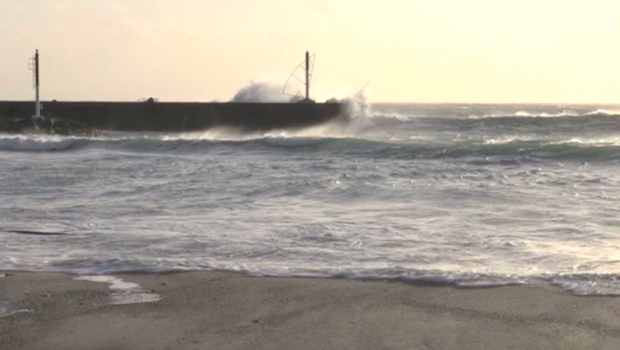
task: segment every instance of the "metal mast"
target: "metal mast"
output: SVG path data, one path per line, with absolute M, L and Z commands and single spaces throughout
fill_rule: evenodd
M 35 118 L 40 118 L 41 116 L 40 90 L 39 64 L 39 54 L 37 49 L 34 57 L 30 59 L 30 69 L 33 70 L 33 85 L 35 89 Z
M 310 71 L 309 67 L 310 63 L 310 58 L 309 53 L 310 52 L 306 51 L 305 71 L 305 96 L 306 100 L 309 100 L 310 79 Z
M 302 99 L 302 101 L 310 101 L 310 88 L 311 80 L 313 75 L 314 63 L 314 59 L 315 55 L 310 55 L 309 51 L 306 51 L 305 60 L 300 63 L 291 74 L 287 80 L 282 90 L 282 95 L 287 95 L 294 96 L 295 99 Z M 288 86 L 291 79 L 294 79 L 305 86 L 305 96 L 302 96 L 303 92 L 297 91 L 294 95 L 286 92 Z M 300 71 L 303 71 L 305 74 L 301 77 Z

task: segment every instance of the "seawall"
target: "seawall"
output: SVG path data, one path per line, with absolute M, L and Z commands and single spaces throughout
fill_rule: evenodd
M 57 126 L 48 131 L 59 133 L 71 133 L 71 128 L 92 128 L 98 130 L 112 130 L 138 132 L 178 132 L 204 130 L 215 127 L 230 127 L 248 131 L 263 131 L 281 129 L 301 128 L 337 120 L 343 120 L 343 108 L 341 103 L 312 103 L 308 102 L 288 103 L 203 103 L 171 102 L 71 102 L 46 101 L 43 104 L 42 114 L 46 119 L 37 123 L 45 129 L 51 125 Z M 35 126 L 32 117 L 35 113 L 35 104 L 30 101 L 0 101 L 0 132 L 23 132 Z

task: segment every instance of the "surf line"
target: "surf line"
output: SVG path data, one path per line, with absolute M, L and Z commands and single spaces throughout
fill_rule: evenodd
M 144 289 L 140 287 L 137 283 L 127 282 L 115 276 L 80 276 L 73 279 L 77 280 L 81 280 L 100 283 L 105 283 L 109 284 L 109 288 L 113 291 L 110 296 L 110 304 L 115 305 L 119 305 L 154 302 L 161 300 L 161 296 L 160 295 Z

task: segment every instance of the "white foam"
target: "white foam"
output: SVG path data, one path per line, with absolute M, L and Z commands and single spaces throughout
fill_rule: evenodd
M 549 118 L 558 117 L 573 116 L 577 116 L 580 114 L 570 111 L 564 110 L 564 111 L 557 113 L 545 113 L 547 112 L 539 113 L 535 113 L 524 111 L 519 111 L 515 113 L 515 116 L 520 117 Z
M 77 280 L 82 280 L 101 283 L 106 283 L 110 285 L 109 288 L 114 291 L 111 295 L 111 299 L 110 304 L 118 305 L 129 304 L 155 302 L 161 299 L 161 298 L 158 294 L 142 289 L 139 284 L 124 281 L 120 278 L 112 276 L 81 276 L 74 279 Z
M 0 318 L 2 317 L 6 317 L 14 315 L 20 313 L 25 313 L 32 312 L 32 310 L 26 309 L 22 309 L 9 311 L 6 309 L 4 309 L 0 308 Z
M 22 135 L 11 135 L 9 136 L 0 136 L 0 150 L 19 151 L 46 151 L 63 150 L 68 148 L 76 142 L 76 138 L 67 137 L 63 137 L 55 135 L 30 135 L 26 136 Z
M 514 143 L 519 142 L 530 141 L 534 140 L 530 137 L 524 136 L 511 135 L 507 135 L 502 137 L 491 139 L 485 140 L 484 143 L 490 145 L 498 145 Z
M 585 116 L 608 115 L 606 116 L 620 115 L 620 111 L 616 110 L 597 109 L 587 112 L 579 112 L 568 110 L 564 110 L 560 112 L 556 113 L 537 112 L 519 111 L 512 113 L 500 113 L 481 115 L 483 116 L 475 115 L 471 115 L 467 118 L 472 119 L 478 119 L 510 117 L 535 118 L 546 118 L 569 117 L 581 117 Z
M 24 309 L 13 309 L 8 301 L 0 301 L 0 318 L 5 317 L 7 317 L 18 313 L 31 312 L 32 312 L 32 310 Z
M 333 138 L 341 138 L 350 137 L 352 134 L 346 129 L 337 124 L 329 123 L 319 125 L 296 130 L 285 130 L 265 132 L 247 133 L 242 133 L 237 130 L 230 128 L 215 128 L 204 131 L 191 132 L 162 136 L 160 141 L 233 141 L 240 141 L 290 139 L 310 139 Z
M 377 112 L 372 114 L 370 117 L 375 118 L 382 118 L 395 119 L 401 121 L 408 121 L 419 117 L 414 115 L 404 114 L 394 112 L 390 113 L 383 113 Z
M 597 279 L 594 275 L 592 280 L 575 279 L 559 277 L 553 279 L 551 282 L 565 290 L 575 295 L 584 296 L 590 296 L 594 295 L 605 296 L 620 296 L 620 287 L 618 281 L 614 280 Z
M 566 140 L 556 142 L 555 144 L 578 144 L 592 146 L 620 146 L 620 137 L 607 137 L 603 138 L 595 138 L 591 139 L 583 138 L 573 138 Z
M 619 115 L 620 113 L 620 111 L 616 110 L 597 109 L 586 114 L 587 115 Z

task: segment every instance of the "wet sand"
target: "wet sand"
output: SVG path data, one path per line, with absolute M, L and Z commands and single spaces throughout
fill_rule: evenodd
M 7 272 L 0 280 L 0 320 L 0 349 L 301 349 L 614 349 L 620 349 L 620 297 L 576 297 L 556 288 L 541 286 L 513 286 L 479 289 L 459 289 L 443 286 L 427 286 L 385 281 L 358 281 L 300 278 L 265 278 L 218 272 L 200 272 L 116 275 L 107 283 L 79 280 L 64 274 Z

